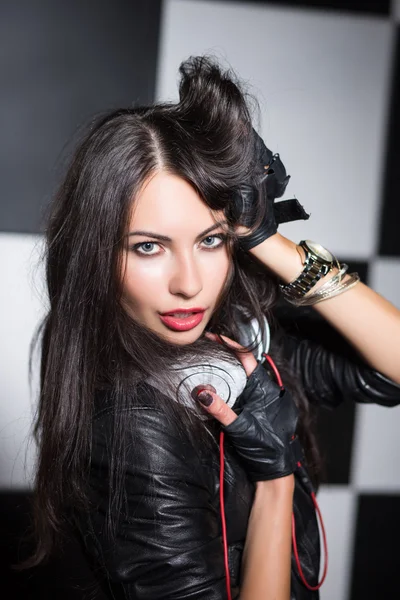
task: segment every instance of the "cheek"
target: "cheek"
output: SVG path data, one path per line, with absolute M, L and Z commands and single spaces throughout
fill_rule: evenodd
M 215 253 L 207 262 L 206 277 L 208 282 L 213 282 L 214 285 L 221 287 L 224 283 L 230 270 L 231 261 L 229 256 L 226 250 Z
M 124 295 L 130 304 L 138 307 L 146 305 L 159 296 L 163 273 L 162 265 L 156 263 L 158 261 L 146 260 L 135 260 L 134 257 L 128 257 L 126 271 L 123 285 Z

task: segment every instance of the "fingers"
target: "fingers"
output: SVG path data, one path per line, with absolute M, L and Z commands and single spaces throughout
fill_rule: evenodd
M 252 352 L 237 352 L 236 355 L 245 370 L 247 376 L 248 378 L 258 365 L 257 361 Z M 205 335 L 207 338 L 220 343 L 219 336 L 226 342 L 226 344 L 234 350 L 237 349 L 243 349 L 243 347 L 237 342 L 223 335 L 218 336 L 218 335 L 210 332 L 206 332 Z
M 236 413 L 223 401 L 221 397 L 210 389 L 211 386 L 203 386 L 202 390 L 198 394 L 194 395 L 195 399 L 199 402 L 203 409 L 214 417 L 224 426 L 230 425 L 237 417 Z

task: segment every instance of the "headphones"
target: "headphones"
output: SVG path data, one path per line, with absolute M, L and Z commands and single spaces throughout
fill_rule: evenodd
M 238 359 L 232 355 L 231 360 L 212 357 L 208 359 L 203 358 L 201 362 L 194 356 L 187 365 L 178 364 L 172 368 L 169 374 L 176 393 L 175 399 L 189 408 L 193 408 L 192 391 L 195 387 L 208 384 L 213 386 L 220 397 L 232 408 L 245 387 L 247 378 L 244 368 Z M 239 330 L 239 339 L 235 340 L 242 345 L 247 345 L 256 340 L 257 345 L 253 353 L 258 362 L 264 362 L 265 358 L 262 353 L 268 354 L 270 342 L 270 329 L 265 316 L 261 328 L 256 318 L 251 318 L 243 308 L 235 305 L 237 314 L 236 323 Z M 165 393 L 164 389 L 154 376 L 147 378 L 149 384 Z
M 194 355 L 187 365 L 177 365 L 171 369 L 172 382 L 176 393 L 175 399 L 193 410 L 194 404 L 191 393 L 195 387 L 207 384 L 212 385 L 220 397 L 232 408 L 245 387 L 247 380 L 246 373 L 240 361 L 233 355 L 231 360 L 223 360 L 219 357 L 200 361 Z M 255 318 L 251 318 L 242 307 L 235 305 L 237 313 L 235 317 L 240 336 L 236 341 L 242 345 L 250 345 L 254 341 L 258 342 L 252 352 L 259 363 L 264 362 L 269 351 L 270 341 L 270 328 L 265 315 L 261 327 Z M 302 461 L 298 461 L 296 469 L 301 482 L 311 496 L 316 511 L 319 517 L 322 531 L 325 555 L 325 563 L 322 577 L 317 585 L 312 586 L 307 582 L 301 565 L 297 547 L 295 515 L 292 515 L 292 540 L 295 560 L 301 581 L 308 590 L 318 590 L 324 581 L 327 573 L 328 557 L 327 542 L 323 520 L 308 473 L 304 467 Z M 224 497 L 224 432 L 220 431 L 220 454 L 221 458 L 220 477 L 220 497 L 226 580 L 228 600 L 232 599 L 230 585 L 230 575 L 228 563 L 228 545 L 226 529 Z M 155 378 L 151 377 L 146 380 L 164 394 L 166 390 Z M 268 355 L 268 361 L 277 375 L 279 386 L 283 386 L 279 373 Z M 207 419 L 207 415 L 200 414 L 198 418 Z

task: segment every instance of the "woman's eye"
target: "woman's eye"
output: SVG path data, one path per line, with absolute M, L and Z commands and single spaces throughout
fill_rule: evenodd
M 226 235 L 222 234 L 217 234 L 219 235 L 207 236 L 207 237 L 203 239 L 203 243 L 210 240 L 212 242 L 216 240 L 219 242 L 217 243 L 207 243 L 205 244 L 207 248 L 217 248 L 223 245 L 223 244 L 226 240 Z
M 130 248 L 139 255 L 154 256 L 160 253 L 157 248 L 160 245 L 154 242 L 147 241 L 147 242 L 138 243 Z M 222 246 L 225 242 L 228 237 L 224 234 L 216 234 L 218 235 L 208 236 L 202 240 L 202 242 L 206 248 L 211 250 L 216 249 Z M 155 249 L 155 251 L 151 251 Z
M 142 242 L 144 243 L 136 244 L 132 249 L 139 254 L 146 255 L 153 255 L 159 253 L 157 252 L 151 252 L 152 247 L 156 246 L 158 245 L 154 242 Z

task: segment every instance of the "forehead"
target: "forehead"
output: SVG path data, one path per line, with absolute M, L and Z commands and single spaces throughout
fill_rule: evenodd
M 203 229 L 211 225 L 218 219 L 223 218 L 223 211 L 216 211 L 210 209 L 191 185 L 183 179 L 175 175 L 164 172 L 158 172 L 145 182 L 134 201 L 130 222 L 130 226 L 137 228 L 152 227 L 152 229 L 161 228 L 166 232 L 176 229 L 180 231 L 184 228 L 196 231 Z

